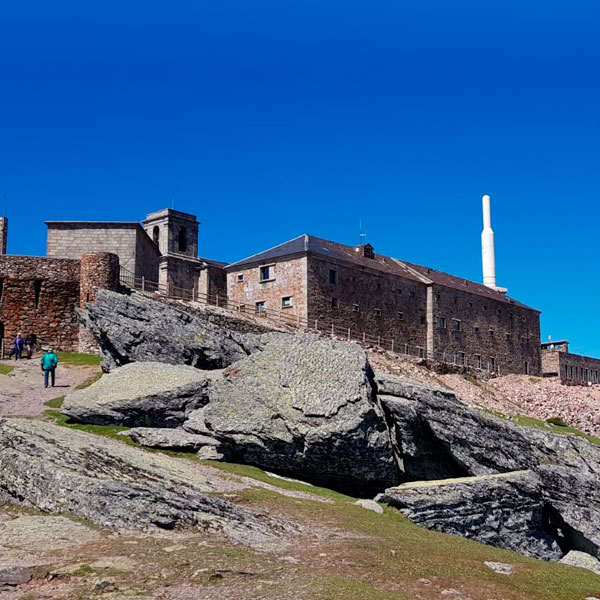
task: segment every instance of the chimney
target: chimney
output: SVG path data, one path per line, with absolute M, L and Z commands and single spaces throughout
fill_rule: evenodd
M 4 217 L 0 217 L 0 255 L 6 255 L 7 245 L 8 223 L 8 218 L 3 216 Z
M 482 250 L 483 284 L 487 287 L 496 289 L 495 254 L 494 233 L 491 227 L 491 217 L 490 196 L 485 194 L 482 198 L 483 210 L 483 230 L 481 236 Z

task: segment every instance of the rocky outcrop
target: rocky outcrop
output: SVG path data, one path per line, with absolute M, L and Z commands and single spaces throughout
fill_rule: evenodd
M 192 413 L 183 426 L 188 431 L 217 438 L 240 461 L 361 495 L 368 495 L 398 481 L 397 469 L 393 459 L 389 436 L 370 384 L 370 370 L 364 350 L 360 346 L 305 336 L 274 336 L 262 350 L 231 366 L 211 388 L 209 404 Z
M 381 500 L 400 509 L 404 515 L 417 524 L 446 533 L 458 535 L 484 543 L 519 552 L 525 555 L 547 560 L 561 559 L 562 551 L 546 527 L 543 500 L 539 478 L 529 470 L 504 474 L 486 475 L 459 479 L 410 483 L 386 490 Z
M 202 371 L 189 366 L 164 364 L 153 362 L 142 363 L 138 362 L 128 364 L 112 371 L 90 386 L 76 391 L 65 398 L 61 411 L 73 420 L 92 424 L 173 428 L 181 425 L 186 419 L 189 413 L 207 403 L 208 397 L 207 391 L 209 382 L 220 376 L 218 372 Z
M 568 552 L 560 561 L 562 563 L 568 565 L 586 569 L 591 571 L 600 576 L 600 561 L 596 558 L 589 555 L 583 552 L 573 550 Z
M 160 303 L 139 295 L 128 296 L 104 290 L 99 290 L 93 303 L 85 310 L 78 310 L 79 321 L 93 334 L 105 357 L 104 366 L 106 370 L 132 362 L 141 361 L 155 361 L 164 363 L 188 365 L 202 369 L 215 369 L 222 368 L 248 355 L 246 344 L 252 344 L 252 336 L 232 332 L 208 321 L 197 314 L 190 313 L 171 305 Z
M 189 433 L 181 428 L 168 429 L 162 428 L 155 428 L 137 427 L 122 432 L 118 435 L 128 436 L 133 441 L 141 445 L 152 448 L 175 451 L 197 452 L 203 449 L 202 456 L 216 458 L 218 454 L 222 459 L 221 444 L 213 438 L 201 435 Z
M 219 498 L 213 494 L 219 490 L 218 485 L 206 478 L 193 463 L 133 448 L 113 440 L 39 421 L 20 419 L 0 419 L 0 501 L 32 507 L 48 512 L 69 513 L 87 519 L 97 524 L 122 531 L 137 530 L 170 529 L 188 526 L 219 530 L 244 543 L 277 543 L 282 534 L 294 528 L 274 519 L 258 515 Z

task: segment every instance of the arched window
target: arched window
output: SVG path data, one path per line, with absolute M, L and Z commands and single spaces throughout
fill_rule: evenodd
M 153 231 L 153 240 L 157 247 L 160 249 L 159 240 L 159 232 L 160 234 L 159 226 L 154 226 Z
M 178 243 L 178 251 L 182 253 L 185 253 L 187 249 L 186 228 L 184 226 L 180 226 L 179 228 Z

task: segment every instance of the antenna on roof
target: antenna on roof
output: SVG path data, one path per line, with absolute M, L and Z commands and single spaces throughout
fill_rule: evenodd
M 365 243 L 366 239 L 366 235 L 367 235 L 365 231 L 363 231 L 362 222 L 361 218 L 359 218 L 359 245 L 361 245 Z
M 2 217 L 5 217 L 6 206 L 6 202 L 7 196 L 5 193 L 3 196 L 3 204 L 2 213 Z

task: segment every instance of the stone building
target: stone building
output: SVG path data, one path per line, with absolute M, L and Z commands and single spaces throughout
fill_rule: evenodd
M 544 377 L 559 377 L 562 382 L 580 384 L 584 385 L 600 383 L 600 359 L 593 358 L 571 353 L 569 351 L 569 342 L 566 340 L 550 341 L 541 344 L 542 373 Z
M 148 289 L 161 289 L 172 294 L 178 290 L 194 293 L 198 296 L 217 296 L 226 297 L 226 278 L 223 268 L 226 263 L 198 257 L 198 221 L 194 215 L 171 209 L 165 209 L 148 214 L 142 224 L 135 222 L 110 222 L 48 221 L 47 257 L 78 259 L 83 253 L 96 251 L 115 253 L 119 258 L 121 269 L 140 286 L 143 280 Z
M 307 235 L 303 235 L 280 245 L 227 266 L 228 300 L 258 311 L 284 312 L 311 326 L 325 330 L 330 324 L 366 332 L 372 336 L 381 336 L 417 348 L 421 356 L 454 361 L 461 364 L 502 373 L 522 373 L 541 374 L 539 312 L 507 296 L 505 292 L 425 267 L 375 253 L 370 244 L 352 247 Z

